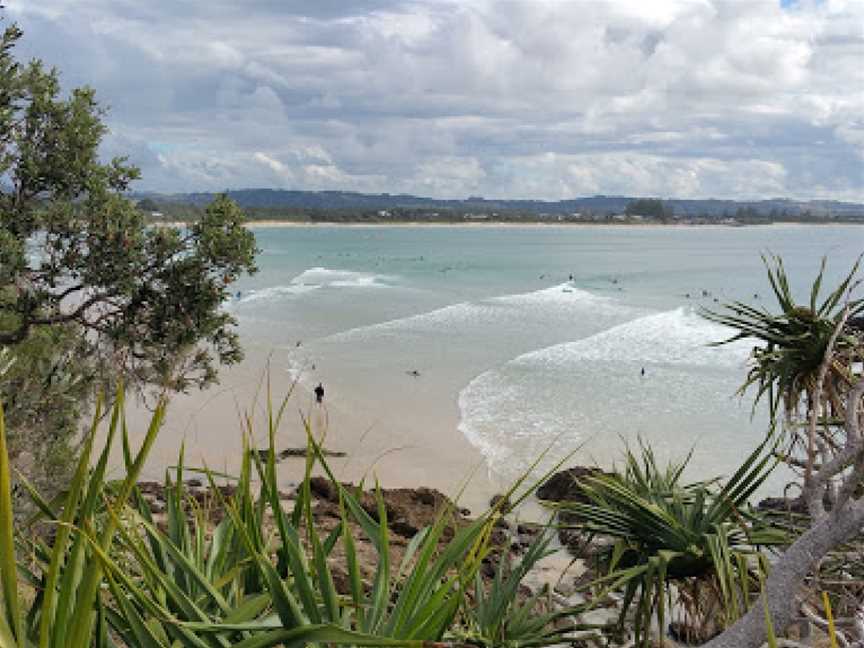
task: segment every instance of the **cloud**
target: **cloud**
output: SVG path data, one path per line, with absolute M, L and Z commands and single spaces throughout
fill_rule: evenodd
M 263 186 L 419 193 L 445 197 L 465 196 L 563 198 L 594 193 L 743 198 L 777 195 L 864 200 L 864 34 L 864 3 L 848 0 L 730 2 L 725 0 L 620 0 L 613 2 L 534 0 L 406 0 L 291 2 L 272 0 L 193 2 L 112 0 L 9 0 L 5 14 L 26 30 L 19 57 L 37 56 L 60 67 L 67 86 L 92 84 L 110 109 L 106 155 L 125 151 L 144 173 L 140 188 L 179 191 Z

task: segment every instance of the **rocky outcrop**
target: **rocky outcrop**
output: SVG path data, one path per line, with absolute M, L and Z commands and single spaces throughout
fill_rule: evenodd
M 538 488 L 536 494 L 538 499 L 554 503 L 569 502 L 588 503 L 589 499 L 584 492 L 583 485 L 585 479 L 606 473 L 596 467 L 576 466 L 555 473 Z M 580 530 L 578 516 L 566 510 L 560 510 L 557 517 L 559 542 L 566 547 L 573 556 L 579 558 L 589 558 L 605 547 L 607 543 L 603 539 L 596 536 L 587 534 Z
M 439 514 L 446 508 L 451 508 L 453 519 L 444 533 L 446 538 L 452 537 L 454 526 L 466 525 L 470 520 L 445 495 L 434 489 L 421 487 L 413 488 L 380 489 L 390 531 L 399 536 L 410 539 L 423 528 L 434 524 Z M 338 517 L 340 513 L 338 508 L 339 492 L 335 484 L 325 477 L 311 477 L 310 482 L 310 492 L 317 501 L 316 515 Z M 377 498 L 374 491 L 359 492 L 358 500 L 361 506 L 373 519 L 378 520 L 379 514 Z M 356 487 L 349 483 L 342 483 L 343 487 L 356 495 Z
M 536 494 L 539 499 L 548 501 L 559 502 L 566 501 L 587 502 L 582 486 L 582 482 L 585 478 L 595 476 L 603 473 L 599 468 L 593 467 L 576 466 L 571 468 L 555 473 L 538 488 Z

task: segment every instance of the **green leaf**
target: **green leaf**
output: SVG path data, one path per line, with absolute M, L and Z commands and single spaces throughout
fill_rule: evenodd
M 10 469 L 2 404 L 0 404 L 0 575 L 4 604 L 4 630 L 8 629 L 14 640 L 18 640 L 23 644 L 24 639 L 21 614 L 19 605 L 13 522 L 13 511 L 11 493 Z

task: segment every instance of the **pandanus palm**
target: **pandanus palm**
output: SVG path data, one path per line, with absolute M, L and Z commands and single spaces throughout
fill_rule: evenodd
M 652 620 L 656 618 L 660 628 L 664 628 L 669 604 L 681 603 L 692 625 L 704 624 L 713 610 L 724 624 L 736 619 L 747 607 L 755 575 L 762 567 L 756 546 L 782 542 L 782 535 L 765 527 L 746 501 L 763 482 L 775 463 L 766 442 L 754 451 L 721 488 L 715 481 L 684 484 L 680 479 L 689 459 L 660 468 L 651 449 L 642 444 L 640 457 L 627 450 L 625 470 L 585 477 L 579 482 L 587 502 L 567 502 L 560 504 L 581 531 L 610 538 L 614 541 L 601 555 L 601 563 L 608 573 L 592 584 L 625 591 L 620 620 L 621 628 L 635 601 L 635 633 L 637 642 L 648 645 Z
M 720 345 L 739 340 L 754 340 L 751 366 L 740 392 L 755 386 L 757 403 L 764 395 L 768 397 L 773 420 L 782 404 L 791 417 L 805 396 L 805 408 L 813 408 L 823 395 L 816 393 L 819 371 L 842 317 L 852 322 L 864 312 L 864 300 L 851 300 L 847 298 L 854 286 L 861 259 L 856 262 L 846 277 L 824 299 L 820 297 L 826 262 L 823 258 L 820 270 L 810 289 L 809 300 L 806 304 L 796 303 L 781 257 L 765 256 L 763 260 L 779 312 L 774 312 L 738 301 L 726 304 L 723 312 L 704 310 L 702 316 L 737 331 L 728 339 L 715 344 Z M 838 381 L 845 383 L 851 379 L 851 363 L 860 358 L 861 341 L 852 328 L 848 326 L 841 329 L 834 343 L 834 361 L 828 365 L 828 380 L 823 384 L 830 393 Z M 829 393 L 829 400 L 835 396 Z

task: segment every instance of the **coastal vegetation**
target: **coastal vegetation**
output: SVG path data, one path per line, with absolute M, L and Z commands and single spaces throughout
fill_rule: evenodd
M 557 201 L 487 199 L 476 197 L 465 199 L 437 199 L 407 195 L 371 194 L 337 191 L 306 191 L 267 189 L 237 189 L 227 194 L 242 207 L 251 221 L 366 223 L 472 223 L 495 222 L 530 223 L 584 223 L 605 224 L 628 223 L 663 224 L 767 224 L 777 222 L 797 222 L 812 223 L 839 222 L 864 223 L 864 205 L 831 201 L 796 201 L 783 199 L 743 202 L 724 200 L 647 199 L 622 196 L 596 196 Z M 200 218 L 204 207 L 216 195 L 207 193 L 186 194 L 149 194 L 138 196 L 138 206 L 152 222 L 194 222 Z
M 232 200 L 220 195 L 204 208 L 193 226 L 184 231 L 153 229 L 125 193 L 140 172 L 120 157 L 103 163 L 98 150 L 107 130 L 92 88 L 77 88 L 64 95 L 57 72 L 36 59 L 25 64 L 15 60 L 14 49 L 23 34 L 15 25 L 7 26 L 0 39 L 0 329 L 0 395 L 10 427 L 9 445 L 13 458 L 26 453 L 33 477 L 64 472 L 81 417 L 92 408 L 97 392 L 111 393 L 119 380 L 132 390 L 179 391 L 210 385 L 216 378 L 217 366 L 235 363 L 243 356 L 232 317 L 220 308 L 239 275 L 255 272 L 255 237 L 243 227 L 244 214 Z
M 624 596 L 620 611 L 619 630 L 624 635 L 630 622 L 637 645 L 649 645 L 655 616 L 657 627 L 664 628 L 674 608 L 682 618 L 675 622 L 676 633 L 690 642 L 700 643 L 736 620 L 750 604 L 751 594 L 768 570 L 760 550 L 783 544 L 788 536 L 748 504 L 751 497 L 775 466 L 769 438 L 748 457 L 736 473 L 721 486 L 711 482 L 680 483 L 689 458 L 660 467 L 651 448 L 643 445 L 638 456 L 627 449 L 624 470 L 587 476 L 580 483 L 580 501 L 565 501 L 559 504 L 567 524 L 579 533 L 611 540 L 594 554 L 600 572 L 607 574 L 592 585 L 607 584 L 613 589 L 623 589 Z
M 5 427 L 0 409 L 0 572 L 4 606 L 0 615 L 0 643 L 4 648 L 112 646 L 258 647 L 307 644 L 426 647 L 444 642 L 496 646 L 540 646 L 563 642 L 582 626 L 569 619 L 575 610 L 544 607 L 548 594 L 524 595 L 521 579 L 548 550 L 548 538 L 541 528 L 516 568 L 504 557 L 510 542 L 493 533 L 501 516 L 501 504 L 473 520 L 463 520 L 450 502 L 441 507 L 431 524 L 419 531 L 403 549 L 400 564 L 392 564 L 394 527 L 388 524 L 388 506 L 378 485 L 368 492 L 338 483 L 309 427 L 304 479 L 294 494 L 280 493 L 275 471 L 277 456 L 274 441 L 287 400 L 278 408 L 268 407 L 268 449 L 261 453 L 248 447 L 236 479 L 184 465 L 182 452 L 175 472 L 166 476 L 162 491 L 166 507 L 156 510 L 137 481 L 165 414 L 165 401 L 159 403 L 141 446 L 132 448 L 124 418 L 123 392 L 119 391 L 110 414 L 105 446 L 96 454 L 93 440 L 103 413 L 99 404 L 69 487 L 61 499 L 49 502 L 25 482 L 40 512 L 29 523 L 47 525 L 49 534 L 35 534 L 13 529 Z M 313 509 L 313 467 L 321 465 L 337 502 L 336 525 L 324 533 Z M 108 481 L 106 474 L 111 446 L 121 443 L 127 472 L 120 480 Z M 194 499 L 184 479 L 189 472 L 205 478 L 211 487 L 207 499 Z M 517 505 L 532 489 L 518 482 L 505 498 Z M 357 548 L 363 536 L 376 557 L 361 564 Z M 485 579 L 480 572 L 493 554 L 500 569 Z

